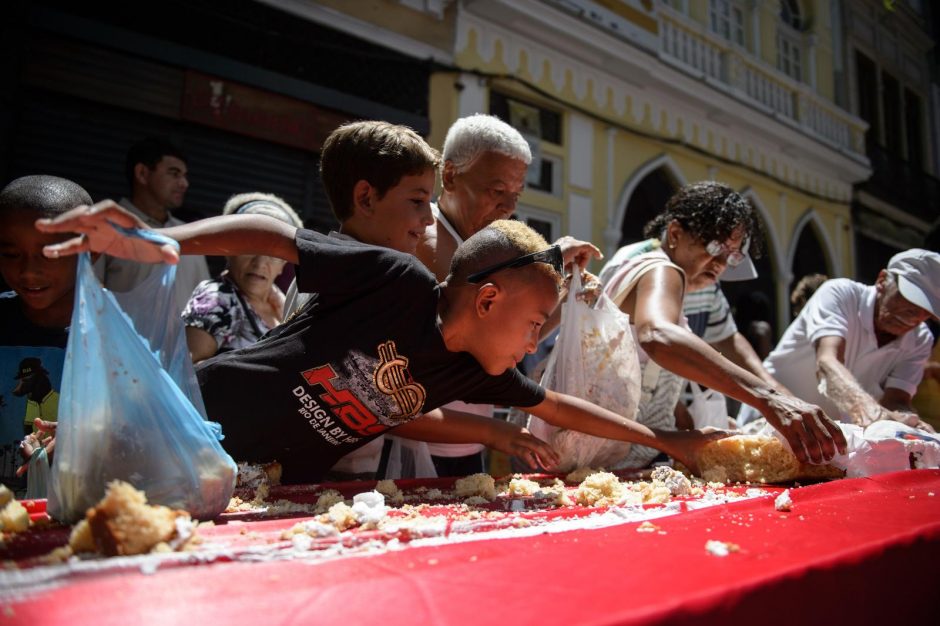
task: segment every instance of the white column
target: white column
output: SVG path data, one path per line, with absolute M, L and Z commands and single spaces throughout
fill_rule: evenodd
M 617 130 L 610 126 L 606 131 L 607 141 L 607 198 L 608 208 L 607 226 L 604 232 L 604 256 L 609 259 L 616 252 L 621 236 L 620 224 L 614 223 L 617 215 L 617 199 L 614 194 L 615 167 L 614 160 L 614 146 Z
M 593 189 L 593 125 L 590 119 L 582 115 L 571 113 L 568 117 L 568 126 L 569 130 L 568 143 L 569 147 L 568 156 L 569 184 L 584 189 Z
M 483 78 L 470 74 L 461 74 L 459 80 L 463 87 L 458 96 L 458 117 L 465 117 L 477 113 L 487 113 L 485 82 Z
M 578 193 L 570 193 L 569 198 L 568 223 L 568 234 L 573 237 L 585 241 L 591 241 L 593 237 L 592 228 L 592 201 L 591 197 Z

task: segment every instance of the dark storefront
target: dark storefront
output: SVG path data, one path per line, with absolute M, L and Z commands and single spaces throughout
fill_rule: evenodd
M 2 50 L 3 91 L 0 102 L 0 181 L 6 182 L 24 174 L 46 173 L 64 176 L 82 184 L 96 200 L 127 194 L 122 165 L 128 145 L 147 135 L 168 135 L 188 154 L 191 186 L 180 215 L 184 220 L 217 214 L 231 193 L 260 190 L 281 195 L 296 208 L 308 226 L 322 231 L 335 226 L 317 174 L 318 153 L 323 140 L 334 127 L 350 119 L 377 118 L 407 124 L 426 135 L 429 67 L 423 62 L 254 2 L 166 2 L 159 5 L 75 3 L 53 1 L 19 2 L 5 8 Z

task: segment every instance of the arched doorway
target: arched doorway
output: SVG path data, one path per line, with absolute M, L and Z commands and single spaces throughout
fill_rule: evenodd
M 618 247 L 644 239 L 643 231 L 647 223 L 653 218 L 661 213 L 667 201 L 677 189 L 681 186 L 681 182 L 668 166 L 663 164 L 648 172 L 634 187 L 627 202 L 621 225 L 621 235 Z
M 823 231 L 811 212 L 801 220 L 797 227 L 798 234 L 795 244 L 791 249 L 790 262 L 792 280 L 788 286 L 788 293 L 791 293 L 797 282 L 803 277 L 810 274 L 823 274 L 831 278 L 834 276 L 831 248 L 826 245 L 826 238 Z
M 754 344 L 754 338 L 748 335 L 748 328 L 751 322 L 766 321 L 771 325 L 772 344 L 776 344 L 788 320 L 780 318 L 778 305 L 779 295 L 776 285 L 778 273 L 776 258 L 775 238 L 771 235 L 770 222 L 753 194 L 742 194 L 752 207 L 758 218 L 764 235 L 762 248 L 763 253 L 759 258 L 751 257 L 758 275 L 755 279 L 747 281 L 722 281 L 721 287 L 731 307 L 735 321 L 740 331 Z

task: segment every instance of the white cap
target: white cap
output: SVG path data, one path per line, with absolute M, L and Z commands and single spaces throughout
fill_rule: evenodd
M 888 263 L 887 270 L 897 277 L 898 287 L 903 297 L 912 303 L 930 312 L 934 318 L 940 318 L 940 254 L 922 249 L 915 248 L 894 255 Z
M 758 274 L 751 258 L 748 252 L 750 242 L 748 239 L 742 248 L 745 256 L 744 260 L 736 266 L 727 265 L 726 268 L 719 277 L 719 281 L 727 281 L 731 282 L 752 280 L 757 278 Z

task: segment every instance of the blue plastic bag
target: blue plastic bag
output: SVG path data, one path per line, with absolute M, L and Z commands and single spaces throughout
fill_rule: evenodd
M 80 254 L 75 299 L 64 368 L 54 457 L 47 508 L 54 518 L 71 524 L 102 498 L 110 480 L 125 480 L 146 493 L 149 502 L 189 511 L 194 518 L 212 519 L 226 508 L 234 488 L 237 469 L 232 459 L 222 448 L 205 415 L 172 288 L 176 266 L 158 265 L 148 279 L 127 294 L 114 294 L 104 289 L 95 276 L 89 254 Z M 149 231 L 132 231 L 136 235 L 162 243 L 176 243 Z

